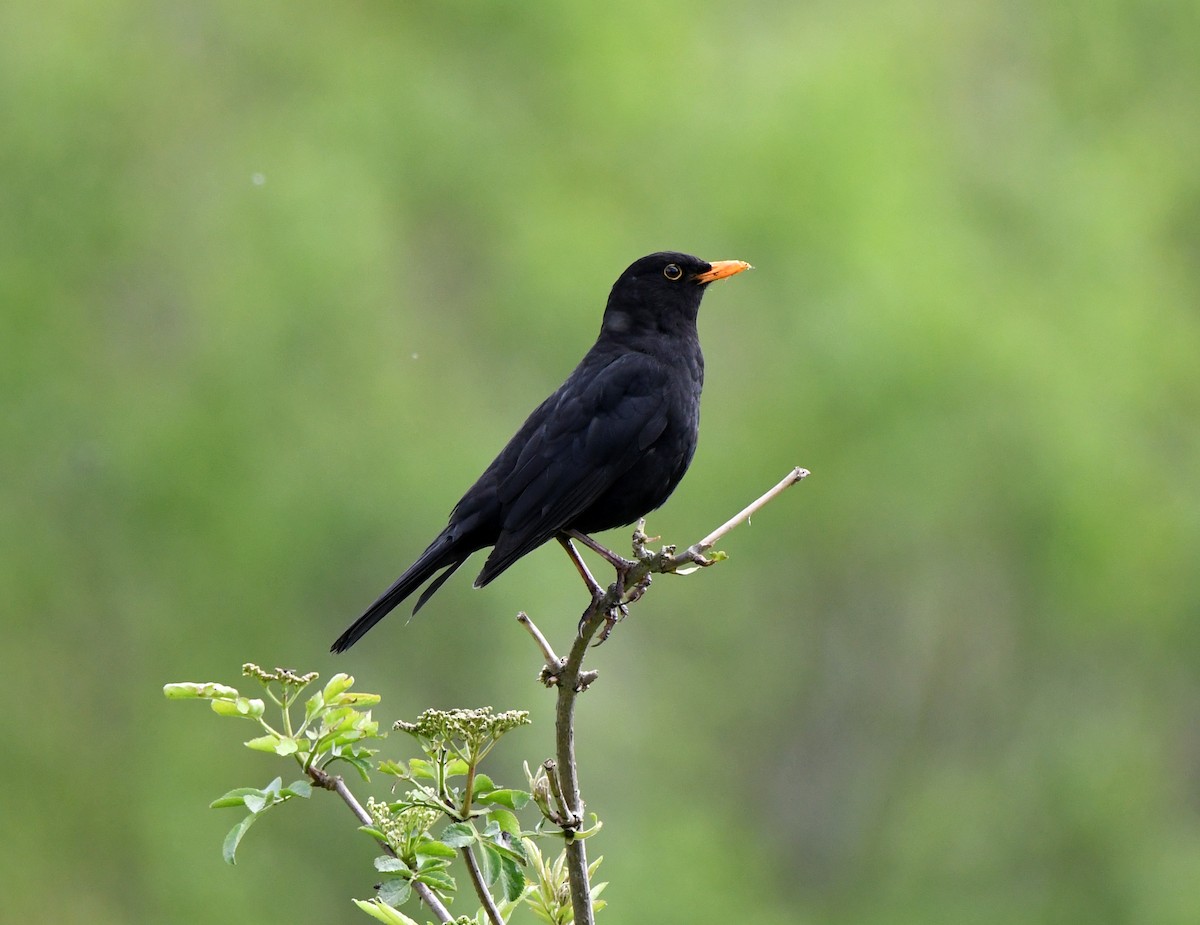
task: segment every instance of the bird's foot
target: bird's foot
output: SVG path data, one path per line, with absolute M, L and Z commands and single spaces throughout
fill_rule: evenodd
M 627 581 L 630 571 L 637 563 L 627 560 L 623 560 L 621 565 L 616 565 L 616 579 L 610 588 L 609 591 L 615 601 L 622 603 L 626 602 L 627 596 L 626 589 Z
M 606 592 L 597 585 L 591 592 L 592 599 L 590 604 L 582 613 L 577 626 L 577 633 L 582 634 L 585 625 L 602 607 L 607 597 Z
M 616 625 L 628 615 L 628 607 L 623 603 L 612 608 L 607 612 L 604 626 L 599 633 L 593 647 L 599 646 L 608 639 Z
M 640 578 L 633 586 L 623 593 L 620 599 L 624 605 L 635 603 L 644 595 L 649 588 L 652 582 L 652 576 L 648 573 Z
M 632 570 L 641 564 L 637 561 L 628 559 L 611 552 L 607 560 L 613 566 L 616 573 L 616 583 L 620 598 L 624 597 L 628 577 Z
M 617 570 L 618 574 L 628 572 L 637 562 L 623 557 L 604 546 L 585 534 L 573 529 L 565 530 L 564 535 L 579 541 L 598 554 Z

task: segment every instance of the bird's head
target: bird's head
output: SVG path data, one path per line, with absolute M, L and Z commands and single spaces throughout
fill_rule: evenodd
M 675 252 L 659 252 L 639 259 L 629 266 L 616 281 L 610 293 L 602 327 L 604 331 L 615 335 L 658 332 L 671 333 L 694 328 L 701 300 L 708 284 L 751 268 L 749 263 L 738 260 L 708 262 L 691 255 Z

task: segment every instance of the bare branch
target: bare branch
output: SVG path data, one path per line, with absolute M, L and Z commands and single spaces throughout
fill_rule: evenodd
M 573 833 L 582 826 L 584 815 L 584 805 L 580 792 L 574 742 L 574 708 L 577 694 L 587 686 L 581 683 L 581 666 L 592 638 L 605 622 L 610 594 L 593 602 L 584 615 L 576 639 L 558 677 L 558 694 L 556 708 L 556 741 L 557 767 L 552 773 L 556 774 L 561 795 L 561 807 L 566 817 L 563 821 L 566 844 L 568 873 L 575 925 L 594 925 L 594 914 L 590 892 L 586 843 L 573 838 Z
M 542 652 L 548 670 L 553 674 L 561 668 L 562 661 L 557 655 L 544 635 L 524 611 L 518 613 L 516 619 L 529 633 Z
M 634 561 L 624 560 L 583 535 L 574 535 L 606 558 L 617 570 L 617 580 L 604 594 L 594 593 L 592 602 L 580 619 L 577 635 L 566 660 L 559 659 L 542 635 L 523 612 L 517 617 L 538 643 L 548 668 L 542 672 L 544 682 L 557 685 L 556 722 L 556 762 L 547 760 L 544 764 L 559 812 L 564 816 L 561 822 L 565 838 L 570 889 L 576 925 L 595 925 L 585 841 L 573 837 L 584 823 L 584 804 L 580 793 L 574 743 L 574 707 L 577 696 L 595 680 L 596 672 L 582 670 L 582 663 L 594 636 L 603 628 L 599 641 L 603 641 L 627 608 L 647 591 L 651 573 L 673 572 L 688 563 L 705 566 L 715 563 L 704 556 L 725 534 L 750 517 L 792 485 L 810 475 L 807 470 L 797 467 L 766 493 L 682 554 L 675 555 L 675 547 L 665 547 L 660 554 L 647 551 L 645 544 L 652 539 L 644 533 L 644 522 L 639 522 L 633 537 Z M 569 543 L 563 543 L 569 552 L 574 552 Z
M 567 819 L 571 818 L 571 812 L 566 803 L 557 771 L 557 764 L 555 760 L 549 758 L 544 761 L 542 766 L 546 774 L 549 788 L 554 801 L 554 806 L 551 810 L 552 820 L 561 827 Z
M 741 523 L 747 521 L 764 506 L 775 498 L 788 488 L 810 475 L 808 470 L 797 467 L 782 480 L 736 515 L 700 541 L 696 546 L 705 550 L 710 549 L 726 534 Z
M 487 886 L 473 851 L 468 845 L 459 850 L 468 868 L 470 878 L 490 921 L 495 925 L 504 925 L 504 920 Z

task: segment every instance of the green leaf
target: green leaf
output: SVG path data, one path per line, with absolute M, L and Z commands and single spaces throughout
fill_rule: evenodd
M 215 698 L 234 699 L 240 696 L 236 688 L 214 682 L 195 683 L 194 681 L 164 684 L 163 693 L 169 699 L 210 699 Z
M 529 793 L 524 791 L 511 789 L 499 789 L 478 797 L 479 802 L 504 806 L 518 811 L 528 804 L 531 798 Z
M 393 906 L 400 906 L 410 898 L 412 890 L 410 882 L 406 879 L 400 878 L 386 880 L 378 889 L 378 898 L 383 902 Z
M 245 806 L 244 797 L 251 794 L 260 797 L 264 796 L 263 791 L 256 788 L 244 788 L 246 787 L 232 790 L 210 803 L 210 808 L 220 808 L 236 806 Z
M 330 706 L 322 718 L 322 727 L 327 731 L 353 727 L 356 716 L 355 712 L 349 707 L 339 706 L 334 707 Z
M 246 793 L 243 797 L 243 801 L 248 809 L 255 814 L 259 814 L 282 800 L 280 793 L 283 779 L 276 777 L 263 790 Z
M 249 809 L 251 813 L 257 815 L 266 808 L 274 803 L 273 795 L 260 792 L 256 793 L 246 794 L 243 798 L 244 805 Z
M 503 809 L 494 809 L 488 814 L 490 820 L 495 822 L 499 830 L 515 838 L 521 835 L 521 830 L 519 821 L 515 815 L 507 810 Z
M 474 828 L 468 823 L 459 822 L 448 825 L 442 832 L 441 841 L 452 848 L 462 848 L 473 844 L 477 838 L 477 834 Z
M 337 697 L 354 685 L 354 678 L 346 673 L 337 673 L 329 680 L 321 692 L 321 695 L 326 702 L 334 702 Z
M 526 885 L 526 879 L 523 872 L 517 862 L 508 856 L 500 859 L 498 883 L 497 884 L 504 899 L 509 902 L 515 902 L 523 895 Z
M 257 818 L 255 814 L 251 813 L 238 822 L 227 835 L 224 841 L 222 851 L 224 860 L 231 865 L 236 864 L 236 851 L 245 833 Z
M 245 717 L 247 714 L 238 708 L 237 699 L 210 699 L 210 706 L 213 712 L 221 716 L 241 717 Z
M 483 834 L 486 846 L 494 850 L 501 856 L 511 858 L 521 863 L 525 863 L 526 859 L 524 850 L 519 839 L 511 843 L 508 835 L 501 830 L 495 821 L 490 820 Z
M 479 865 L 484 881 L 490 886 L 495 884 L 500 875 L 501 855 L 490 842 L 482 842 L 478 854 Z
M 434 766 L 431 762 L 418 758 L 414 758 L 409 761 L 409 768 L 411 777 L 415 779 L 424 779 L 433 781 L 437 781 L 437 778 Z
M 312 793 L 312 786 L 310 782 L 306 780 L 297 780 L 285 788 L 280 791 L 282 796 L 293 796 L 307 799 L 311 797 Z
M 414 878 L 432 887 L 440 893 L 445 894 L 455 892 L 457 887 L 454 878 L 442 870 L 422 871 Z
M 417 856 L 417 872 L 420 874 L 435 870 L 444 870 L 449 868 L 451 864 L 450 860 L 438 857 L 430 857 L 418 854 Z
M 323 695 L 319 692 L 312 696 L 306 701 L 305 708 L 305 724 L 311 723 L 325 705 Z
M 246 747 L 263 752 L 275 753 L 280 741 L 280 737 L 272 734 L 257 737 L 243 743 Z
M 489 842 L 490 847 L 501 857 L 519 864 L 523 864 L 527 861 L 522 852 L 506 844 L 494 842 Z
M 408 865 L 401 859 L 387 855 L 383 855 L 375 858 L 373 863 L 376 870 L 383 872 L 409 872 Z
M 390 760 L 386 760 L 380 763 L 378 770 L 383 773 L 406 779 L 410 776 L 407 766 L 402 762 Z
M 338 698 L 338 703 L 357 707 L 372 706 L 380 703 L 382 699 L 381 695 L 371 693 L 359 692 L 347 692 Z
M 478 795 L 491 792 L 497 789 L 491 778 L 487 775 L 482 773 L 477 773 L 474 780 L 474 795 Z
M 415 852 L 418 858 L 439 858 L 452 859 L 458 855 L 455 848 L 444 842 L 428 838 L 422 840 L 416 847 Z
M 346 761 L 356 768 L 364 782 L 369 782 L 371 766 L 370 761 L 365 757 L 351 756 L 353 757 L 345 757 L 338 759 Z
M 446 771 L 447 777 L 465 776 L 469 770 L 469 766 L 463 759 L 455 758 L 446 762 Z
M 299 744 L 296 739 L 289 737 L 282 737 L 275 748 L 275 752 L 281 756 L 285 756 L 295 754 L 299 749 Z
M 265 705 L 262 700 L 239 696 L 233 699 L 221 698 L 210 699 L 210 708 L 219 715 L 236 717 L 255 718 L 261 717 L 265 711 Z
M 550 912 L 540 905 L 535 905 L 530 898 L 530 907 L 537 917 L 550 925 L 557 925 Z
M 585 839 L 594 835 L 602 829 L 603 824 L 595 813 L 589 813 L 588 816 L 589 827 L 583 830 L 576 832 L 573 837 L 576 839 Z
M 416 921 L 389 905 L 378 900 L 365 901 L 352 899 L 356 906 L 371 917 L 387 925 L 419 925 Z
M 515 860 L 523 866 L 528 864 L 529 860 L 525 845 L 527 844 L 523 838 L 517 838 L 505 843 L 506 849 L 511 852 Z

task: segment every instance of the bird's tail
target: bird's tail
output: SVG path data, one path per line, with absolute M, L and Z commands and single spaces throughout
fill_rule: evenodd
M 473 549 L 464 550 L 448 530 L 440 535 L 429 547 L 331 646 L 331 651 L 337 653 L 347 650 L 384 617 L 440 569 L 447 569 L 436 577 L 420 596 L 413 612 L 417 612 L 429 598 L 472 553 Z

